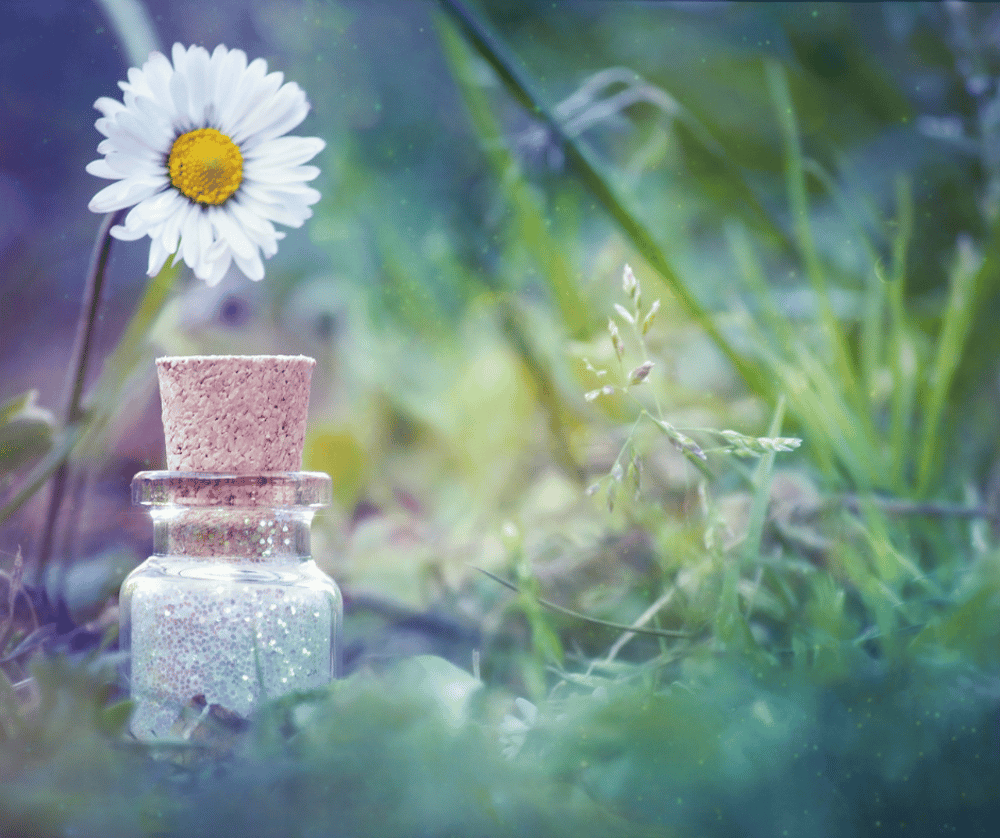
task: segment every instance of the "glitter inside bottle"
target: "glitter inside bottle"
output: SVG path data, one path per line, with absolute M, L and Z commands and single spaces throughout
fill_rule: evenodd
M 139 740 L 169 739 L 182 710 L 194 700 L 249 716 L 261 701 L 293 691 L 321 687 L 337 675 L 342 604 L 337 584 L 317 567 L 310 554 L 310 523 L 315 510 L 330 503 L 331 481 L 326 474 L 302 472 L 252 475 L 230 475 L 165 471 L 137 473 L 132 485 L 134 502 L 148 507 L 154 523 L 154 554 L 125 578 L 120 595 L 121 644 L 129 662 L 127 674 L 134 706 L 130 730 Z

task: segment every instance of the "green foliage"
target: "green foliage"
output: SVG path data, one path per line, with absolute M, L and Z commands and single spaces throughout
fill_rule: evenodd
M 359 675 L 337 682 L 329 690 L 284 698 L 265 707 L 249 734 L 220 762 L 210 740 L 140 748 L 116 741 L 123 715 L 117 706 L 102 710 L 106 682 L 57 660 L 34 668 L 40 694 L 34 720 L 6 717 L 0 827 L 39 837 L 74 832 L 108 835 L 220 836 L 243 832 L 259 835 L 391 836 L 426 835 L 645 835 L 613 810 L 570 790 L 539 761 L 511 761 L 502 755 L 483 684 L 439 658 L 417 658 L 382 676 Z
M 223 836 L 237 830 L 262 835 L 604 835 L 772 834 L 786 830 L 822 835 L 867 834 L 882 825 L 901 834 L 933 834 L 943 821 L 976 835 L 995 817 L 994 788 L 1000 774 L 991 732 L 1000 683 L 968 662 L 914 659 L 906 668 L 853 656 L 849 674 L 748 664 L 743 658 L 702 653 L 671 664 L 624 669 L 617 675 L 576 679 L 539 704 L 497 721 L 509 699 L 438 657 L 415 658 L 380 675 L 357 674 L 314 693 L 288 696 L 264 707 L 252 728 L 219 754 L 210 738 L 169 747 L 116 744 L 119 709 L 102 710 L 107 681 L 59 661 L 35 667 L 41 696 L 34 721 L 6 717 L 0 827 L 33 836 L 68 834 Z
M 32 680 L 21 685 L 32 693 L 26 704 L 22 696 L 17 696 L 5 676 L 0 675 L 0 711 L 4 719 L 0 757 L 0 778 L 4 779 L 0 798 L 0 822 L 7 834 L 41 837 L 64 834 L 68 823 L 85 834 L 123 836 L 136 834 L 145 792 L 139 764 L 118 742 L 128 716 L 128 705 L 107 703 L 113 689 L 113 671 L 96 663 L 87 668 L 60 658 L 37 659 L 31 669 Z
M 52 433 L 54 420 L 50 413 L 36 406 L 37 392 L 32 391 L 9 399 L 0 406 L 0 478 L 6 479 L 13 472 L 36 460 L 47 452 L 52 444 Z

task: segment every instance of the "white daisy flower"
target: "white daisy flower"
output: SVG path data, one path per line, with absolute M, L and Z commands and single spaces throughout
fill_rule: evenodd
M 147 274 L 156 275 L 171 254 L 183 259 L 197 277 L 214 286 L 234 262 L 252 281 L 264 278 L 262 257 L 271 258 L 285 233 L 275 230 L 274 223 L 298 228 L 312 213 L 310 206 L 319 200 L 321 193 L 305 184 L 319 175 L 319 169 L 305 164 L 326 146 L 322 139 L 283 136 L 303 121 L 310 107 L 301 88 L 278 72 L 269 73 L 263 58 L 248 63 L 244 51 L 217 46 L 210 56 L 204 47 L 173 45 L 172 61 L 154 51 L 141 69 L 130 68 L 127 81 L 119 82 L 125 103 L 103 96 L 94 105 L 104 115 L 94 123 L 105 138 L 96 149 L 104 156 L 85 167 L 90 174 L 116 181 L 95 194 L 88 209 L 101 214 L 131 207 L 123 225 L 112 227 L 111 234 L 121 240 L 151 239 Z

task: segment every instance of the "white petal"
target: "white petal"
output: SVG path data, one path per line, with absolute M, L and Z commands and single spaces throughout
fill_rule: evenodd
M 197 277 L 204 280 L 211 285 L 217 283 L 228 269 L 232 261 L 232 253 L 225 243 L 216 241 L 205 251 L 199 264 L 194 270 Z
M 139 157 L 115 150 L 106 153 L 105 160 L 110 168 L 117 173 L 116 177 L 126 177 L 131 176 L 145 179 L 162 178 L 168 178 L 168 172 L 161 158 L 151 155 Z
M 231 253 L 230 255 L 227 250 L 226 254 L 214 262 L 204 266 L 203 271 L 203 275 L 196 274 L 199 279 L 203 279 L 209 287 L 217 285 L 228 271 L 232 260 Z
M 202 124 L 206 127 L 216 127 L 219 113 L 218 103 L 221 101 L 219 93 L 220 81 L 220 73 L 228 56 L 228 51 L 224 45 L 217 45 L 209 57 L 206 66 L 204 88 L 205 105 Z
M 194 206 L 185 198 L 178 194 L 178 202 L 172 207 L 173 211 L 164 221 L 161 236 L 167 249 L 178 254 L 182 253 L 179 246 L 182 228 L 189 212 L 194 211 Z
M 317 190 L 302 183 L 294 182 L 283 184 L 263 184 L 247 179 L 241 186 L 242 190 L 266 204 L 302 204 L 306 206 L 316 203 L 320 199 L 321 195 Z
M 100 190 L 89 203 L 88 207 L 92 212 L 105 213 L 128 207 L 156 193 L 162 188 L 159 183 L 127 178 L 113 183 Z
M 156 195 L 138 203 L 128 212 L 123 223 L 123 228 L 131 237 L 135 238 L 146 234 L 158 224 L 157 220 L 151 211 L 162 199 L 163 195 Z
M 188 202 L 175 189 L 168 188 L 138 204 L 128 215 L 125 222 L 126 227 L 140 224 L 148 228 L 160 228 Z
M 153 52 L 143 67 L 145 87 L 150 97 L 169 113 L 172 120 L 174 114 L 169 93 L 170 87 L 170 80 L 174 72 L 172 65 L 165 55 L 159 52 Z
M 170 211 L 164 220 L 163 238 L 166 247 L 173 252 L 177 252 L 182 227 L 188 213 L 196 210 L 189 200 L 174 191 L 174 201 L 168 206 L 163 208 L 164 212 Z
M 214 99 L 212 105 L 212 113 L 208 118 L 212 127 L 220 128 L 222 115 L 237 93 L 239 82 L 246 68 L 246 55 L 240 50 L 233 50 L 220 54 L 215 71 L 214 88 Z M 213 54 L 213 62 L 217 56 Z
M 99 97 L 94 104 L 94 108 L 100 111 L 106 117 L 113 117 L 125 109 L 124 105 L 116 100 L 109 97 Z
M 266 63 L 260 58 L 250 64 L 240 83 L 237 93 L 237 99 L 224 115 L 225 133 L 232 137 L 239 127 L 252 114 L 256 113 L 262 105 L 266 110 L 267 104 L 280 88 L 283 78 L 281 73 L 266 74 Z
M 257 244 L 262 246 L 266 243 L 277 240 L 278 235 L 270 221 L 243 206 L 242 199 L 238 196 L 237 200 L 230 201 L 227 205 L 227 210 L 231 211 L 235 219 L 243 228 L 249 237 Z
M 300 227 L 311 213 L 307 208 L 301 208 L 298 212 L 287 206 L 262 202 L 247 194 L 242 201 L 244 207 L 263 218 L 292 227 Z
M 191 209 L 186 213 L 181 230 L 180 248 L 184 260 L 193 270 L 202 262 L 202 236 L 201 213 L 193 204 Z
M 189 108 L 188 113 L 193 124 L 197 126 L 204 126 L 206 108 L 211 92 L 208 88 L 209 84 L 209 54 L 203 47 L 195 46 L 188 51 L 187 72 L 187 89 L 189 100 Z
M 214 207 L 209 212 L 210 219 L 219 239 L 224 240 L 236 256 L 247 258 L 256 252 L 256 248 L 228 210 Z
M 257 161 L 244 167 L 244 177 L 257 184 L 281 185 L 301 183 L 315 179 L 320 173 L 320 169 L 314 166 L 299 166 L 295 167 L 279 166 L 270 166 L 264 161 Z
M 195 126 L 189 115 L 189 103 L 187 77 L 183 72 L 175 72 L 170 80 L 170 94 L 175 114 L 174 126 L 184 132 L 192 130 Z
M 254 246 L 259 248 L 268 259 L 278 251 L 278 241 L 284 234 L 276 231 L 272 223 L 265 218 L 248 210 L 244 206 L 232 200 L 226 207 L 232 214 L 235 220 L 241 227 Z
M 147 271 L 147 275 L 154 276 L 159 273 L 167 259 L 171 255 L 165 247 L 160 237 L 153 237 L 151 241 Z
M 88 174 L 107 179 L 119 179 L 123 175 L 117 171 L 112 169 L 107 162 L 105 158 L 89 162 L 85 168 Z
M 248 64 L 236 81 L 236 86 L 231 99 L 223 102 L 220 117 L 220 130 L 231 136 L 231 128 L 248 109 L 252 109 L 258 101 L 267 73 L 267 65 L 263 59 L 258 58 Z
M 158 159 L 169 152 L 169 146 L 165 149 L 155 147 L 129 131 L 123 130 L 116 125 L 110 129 L 108 139 L 99 144 L 98 149 L 99 153 L 106 154 L 112 151 L 120 151 L 135 157 L 153 160 Z
M 207 213 L 203 207 L 199 207 L 195 215 L 198 234 L 197 242 L 198 246 L 197 257 L 199 265 L 206 265 L 216 260 L 223 249 L 228 249 L 224 242 L 220 243 L 215 240 L 215 234 Z
M 237 253 L 233 253 L 233 258 L 240 270 L 249 278 L 255 281 L 260 281 L 264 276 L 264 267 L 259 254 L 255 250 L 250 258 L 245 258 Z
M 107 137 L 110 128 L 113 124 L 113 119 L 108 117 L 100 117 L 95 122 L 95 128 L 102 134 Z
M 249 148 L 244 146 L 243 153 L 244 159 L 249 162 L 258 160 L 272 166 L 293 166 L 300 165 L 308 161 L 325 148 L 325 141 L 315 137 L 292 137 L 279 138 L 257 143 Z
M 171 56 L 175 72 L 184 73 L 186 70 L 188 55 L 188 51 L 180 42 L 175 42 L 172 47 Z M 191 47 L 192 51 L 195 48 Z
M 172 127 L 173 117 L 172 111 L 150 96 L 144 95 L 135 98 L 133 109 L 140 117 L 159 126 L 170 135 L 172 140 L 175 133 Z
M 114 238 L 125 241 L 134 241 L 147 235 L 147 230 L 131 231 L 121 225 L 116 225 L 111 228 L 110 233 Z
M 258 105 L 235 124 L 231 136 L 234 141 L 252 149 L 255 144 L 278 137 L 300 124 L 308 113 L 309 106 L 304 93 L 295 83 L 287 83 L 274 96 L 263 99 Z
M 289 83 L 273 91 L 261 85 L 254 93 L 254 101 L 230 124 L 231 135 L 249 149 L 256 142 L 261 141 L 256 138 L 256 131 L 272 121 L 279 112 L 283 114 L 298 100 L 305 101 L 305 96 L 295 83 Z M 270 80 L 277 74 L 271 74 L 265 81 Z M 301 96 L 296 96 L 297 91 Z
M 220 61 L 217 78 L 215 126 L 222 130 L 224 125 L 223 118 L 238 96 L 241 82 L 247 71 L 247 59 L 245 53 L 241 50 L 230 50 Z
M 163 227 L 163 222 L 158 216 L 158 207 L 163 204 L 164 194 L 158 194 L 140 202 L 129 211 L 122 226 L 114 228 L 117 230 L 116 237 L 126 240 L 134 240 L 146 235 L 154 236 L 161 232 Z M 170 197 L 168 192 L 166 197 Z
M 127 82 L 119 82 L 119 85 L 123 91 L 130 91 L 137 92 L 142 90 L 147 84 L 145 77 L 145 72 L 144 68 L 139 68 L 131 67 L 127 72 Z
M 148 119 L 136 111 L 127 111 L 118 115 L 113 124 L 109 127 L 108 138 L 117 143 L 122 136 L 139 146 L 147 148 L 159 154 L 168 153 L 174 138 L 172 133 L 164 123 Z

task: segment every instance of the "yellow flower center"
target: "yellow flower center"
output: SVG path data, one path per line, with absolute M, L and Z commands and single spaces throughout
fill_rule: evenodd
M 179 191 L 191 200 L 202 204 L 219 205 L 228 200 L 239 187 L 243 178 L 243 158 L 238 146 L 227 136 L 214 128 L 201 128 L 181 135 L 174 142 L 168 158 L 168 166 L 171 182 Z

